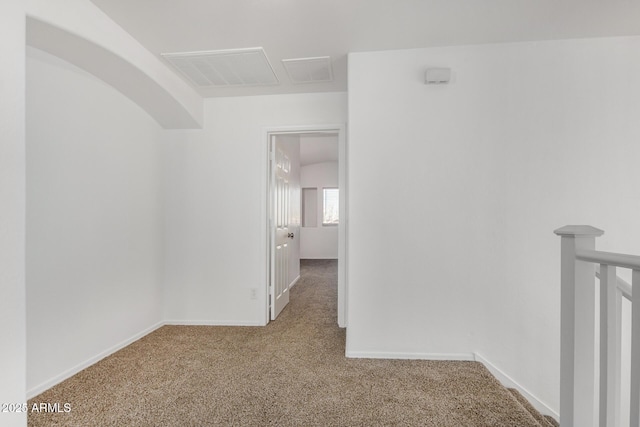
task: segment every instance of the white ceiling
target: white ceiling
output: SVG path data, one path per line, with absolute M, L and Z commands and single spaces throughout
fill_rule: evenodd
M 338 134 L 307 134 L 300 136 L 300 166 L 306 166 L 312 164 L 328 162 L 338 162 Z
M 191 51 L 263 47 L 281 83 L 277 86 L 206 88 L 197 90 L 205 97 L 329 91 L 345 91 L 347 87 L 347 52 L 469 44 L 628 35 L 640 35 L 640 1 L 632 0 L 312 0 L 91 0 L 154 54 Z M 316 57 L 331 56 L 335 81 L 327 83 L 291 84 L 281 62 L 284 59 Z

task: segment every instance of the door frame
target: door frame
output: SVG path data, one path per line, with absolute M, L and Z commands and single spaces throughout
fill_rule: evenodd
M 264 264 L 264 281 L 263 294 L 265 298 L 264 315 L 264 325 L 268 323 L 270 318 L 269 305 L 270 264 L 272 247 L 269 212 L 271 197 L 270 145 L 272 135 L 324 133 L 338 133 L 339 197 L 339 211 L 340 219 L 338 227 L 338 326 L 347 328 L 347 288 L 348 284 L 347 279 L 348 264 L 347 259 L 348 214 L 347 197 L 348 190 L 347 173 L 347 157 L 346 124 L 322 124 L 320 125 L 282 126 L 267 127 L 263 129 L 262 140 L 263 149 L 264 181 L 262 188 L 262 221 L 263 225 L 262 231 L 264 246 L 266 253 Z

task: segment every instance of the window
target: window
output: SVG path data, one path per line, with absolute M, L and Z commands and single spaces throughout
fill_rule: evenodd
M 339 221 L 339 190 L 336 188 L 323 188 L 323 225 L 338 225 Z

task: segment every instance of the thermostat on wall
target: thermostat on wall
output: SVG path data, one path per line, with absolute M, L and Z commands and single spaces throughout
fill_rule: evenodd
M 425 84 L 445 84 L 449 83 L 451 75 L 451 68 L 428 68 L 425 73 Z

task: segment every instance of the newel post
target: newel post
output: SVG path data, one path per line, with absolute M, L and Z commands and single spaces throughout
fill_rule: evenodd
M 605 232 L 594 227 L 581 225 L 569 225 L 553 231 L 561 237 L 561 355 L 560 388 L 560 427 L 594 427 L 597 421 L 598 393 L 596 386 L 596 331 L 595 316 L 596 312 L 595 299 L 596 294 L 595 281 L 595 264 L 576 260 L 576 251 L 586 249 L 595 250 L 595 238 L 600 236 Z

